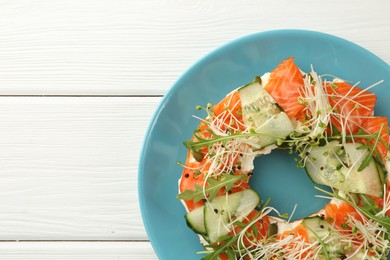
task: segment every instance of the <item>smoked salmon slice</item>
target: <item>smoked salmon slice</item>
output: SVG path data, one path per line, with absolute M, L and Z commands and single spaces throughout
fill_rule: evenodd
M 374 93 L 359 88 L 351 85 L 345 82 L 339 82 L 326 84 L 326 90 L 329 96 L 328 100 L 333 110 L 331 117 L 331 124 L 341 133 L 343 129 L 348 134 L 354 134 L 358 132 L 366 118 L 372 116 L 376 101 L 376 97 Z
M 267 92 L 270 93 L 277 103 L 285 112 L 289 118 L 293 118 L 304 119 L 303 111 L 306 107 L 298 101 L 300 97 L 303 89 L 304 83 L 303 76 L 298 66 L 294 63 L 294 59 L 290 57 L 280 63 L 271 73 L 270 78 L 268 82 L 264 87 Z
M 224 131 L 228 128 L 245 130 L 245 127 L 242 116 L 242 107 L 240 97 L 238 90 L 235 90 L 229 94 L 220 102 L 212 107 L 212 110 L 214 114 L 213 116 L 221 122 L 222 124 L 220 128 Z
M 376 146 L 376 150 L 384 161 L 386 156 L 389 150 L 389 133 L 388 120 L 386 117 L 380 116 L 372 116 L 374 117 L 365 118 L 362 123 L 362 128 L 363 132 L 373 135 L 371 138 L 361 139 L 357 140 L 367 144 L 374 145 L 376 140 L 375 139 L 375 134 L 377 134 L 381 132 Z
M 340 205 L 329 203 L 325 206 L 324 211 L 325 209 L 325 220 L 335 225 L 341 229 L 346 229 L 347 227 L 345 224 L 348 217 L 349 216 L 359 220 L 360 221 L 362 220 L 360 214 L 358 213 L 356 209 L 347 203 L 342 202 Z

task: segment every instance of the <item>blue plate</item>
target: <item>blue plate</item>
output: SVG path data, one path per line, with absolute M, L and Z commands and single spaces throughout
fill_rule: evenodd
M 251 81 L 257 75 L 261 75 L 275 68 L 279 62 L 290 56 L 295 57 L 297 65 L 303 70 L 309 71 L 311 63 L 319 74 L 332 74 L 354 82 L 360 81 L 360 87 L 368 86 L 383 79 L 385 82 L 372 90 L 378 95 L 376 114 L 390 117 L 390 66 L 368 51 L 348 41 L 323 33 L 299 30 L 280 30 L 254 34 L 234 41 L 214 51 L 192 66 L 176 83 L 162 100 L 149 126 L 140 158 L 139 167 L 139 200 L 145 227 L 154 249 L 160 259 L 200 259 L 196 252 L 202 250 L 197 237 L 186 225 L 184 219 L 185 210 L 176 197 L 178 190 L 178 182 L 182 168 L 175 163 L 185 160 L 186 152 L 182 142 L 190 138 L 198 123 L 191 115 L 195 115 L 205 116 L 194 109 L 196 105 L 204 105 L 209 102 L 216 103 L 232 90 Z M 323 207 L 327 201 L 313 197 L 318 193 L 313 189 L 313 185 L 302 170 L 296 168 L 292 156 L 280 151 L 275 151 L 270 155 L 256 159 L 254 176 L 251 182 L 252 187 L 257 190 L 263 199 L 271 197 L 273 206 L 283 212 L 290 212 L 296 203 L 297 207 L 295 218 L 303 217 Z

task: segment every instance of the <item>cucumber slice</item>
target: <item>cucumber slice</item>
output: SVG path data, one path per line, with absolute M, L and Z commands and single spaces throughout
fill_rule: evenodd
M 185 219 L 188 227 L 190 227 L 194 232 L 202 235 L 206 235 L 206 229 L 204 223 L 204 207 L 202 206 L 190 212 L 189 212 L 185 215 Z
M 248 190 L 241 191 L 240 193 L 242 193 L 239 204 L 235 211 L 233 212 L 236 219 L 236 220 L 241 221 L 260 203 L 260 198 L 258 194 L 253 190 L 252 189 L 248 189 Z M 230 196 L 233 195 L 232 193 Z
M 340 256 L 343 255 L 343 249 L 341 244 L 341 240 L 342 236 L 339 231 L 337 231 L 334 227 L 324 220 L 322 220 L 319 216 L 316 216 L 303 219 L 302 224 L 306 227 L 307 231 L 308 238 L 310 242 L 320 241 L 323 246 L 323 251 L 318 254 L 318 259 L 326 259 L 326 255 L 328 255 L 330 259 L 340 259 Z
M 212 202 L 206 202 L 204 206 L 204 223 L 208 239 L 210 243 L 217 242 L 219 238 L 228 234 L 232 227 L 233 221 L 242 221 L 260 202 L 260 198 L 256 192 L 251 189 L 246 190 L 231 194 L 231 195 L 215 197 Z
M 311 147 L 304 152 L 306 158 L 305 169 L 309 177 L 314 183 L 323 184 L 327 184 L 327 182 L 340 182 L 342 178 L 339 170 L 343 167 L 342 162 L 336 155 L 339 151 L 338 142 L 332 142 L 324 146 L 316 147 Z
M 305 168 L 308 175 L 313 182 L 329 186 L 346 192 L 359 193 L 381 197 L 383 194 L 383 171 L 379 171 L 375 161 L 372 157 L 367 166 L 362 171 L 358 171 L 359 167 L 369 151 L 365 148 L 361 148 L 362 145 L 358 143 L 348 143 L 343 146 L 336 141 L 334 141 L 320 147 L 311 147 L 304 152 L 305 156 Z
M 264 134 L 264 136 L 257 137 L 256 141 L 262 148 L 275 143 L 279 138 L 283 138 L 289 135 L 294 129 L 293 125 L 287 115 L 280 108 L 276 103 L 272 96 L 261 86 L 259 82 L 253 82 L 242 87 L 238 91 L 241 99 L 243 120 L 246 126 L 250 126 L 253 131 L 260 134 Z

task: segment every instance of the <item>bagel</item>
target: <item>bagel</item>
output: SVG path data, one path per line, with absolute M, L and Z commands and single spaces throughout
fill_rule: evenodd
M 201 242 L 206 249 L 204 259 L 385 259 L 389 252 L 390 210 L 389 180 L 387 173 L 390 167 L 389 158 L 389 135 L 388 118 L 374 115 L 376 96 L 370 90 L 375 84 L 364 89 L 353 86 L 337 78 L 327 80 L 317 74 L 313 69 L 309 72 L 302 72 L 291 58 L 286 58 L 270 73 L 255 77 L 254 81 L 231 92 L 217 104 L 196 108 L 206 112 L 207 116 L 201 120 L 191 139 L 183 143 L 188 150 L 179 183 L 179 193 L 176 197 L 181 200 L 186 210 L 185 222 L 199 237 Z M 292 221 L 269 205 L 269 200 L 262 200 L 255 190 L 250 188 L 249 182 L 254 166 L 255 156 L 270 154 L 276 148 L 298 155 L 297 166 L 305 169 L 308 176 L 314 183 L 332 187 L 332 193 L 318 188 L 319 193 L 330 199 L 323 209 L 299 220 Z

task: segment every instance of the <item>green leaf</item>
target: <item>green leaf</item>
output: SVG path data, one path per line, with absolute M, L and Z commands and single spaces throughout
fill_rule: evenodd
M 267 233 L 267 237 L 271 237 L 275 236 L 278 232 L 278 227 L 277 223 L 271 223 L 268 227 Z
M 260 76 L 256 76 L 253 81 L 253 82 L 257 82 L 261 85 L 262 84 L 262 80 Z
M 231 246 L 237 241 L 238 237 L 239 236 L 232 236 L 230 240 L 226 241 L 226 243 L 225 243 L 221 246 L 208 255 L 202 258 L 202 260 L 213 260 L 218 259 L 219 255 L 226 252 L 229 248 Z
M 202 138 L 198 135 L 195 135 L 195 136 L 197 140 L 196 141 L 190 140 L 191 141 L 186 141 L 183 143 L 186 148 L 193 150 L 198 151 L 204 147 L 209 147 L 214 144 L 218 143 L 222 143 L 225 144 L 230 140 L 240 138 L 245 138 L 254 137 L 265 136 L 272 137 L 278 139 L 284 140 L 284 136 L 277 136 L 272 134 L 260 133 L 253 133 L 251 132 L 247 133 L 243 133 L 239 131 L 235 133 L 229 133 L 229 135 L 223 136 L 218 135 L 214 133 L 213 133 L 211 138 L 205 139 L 206 138 Z
M 358 169 L 358 172 L 360 172 L 364 170 L 369 164 L 372 159 L 372 152 L 368 153 L 366 157 L 363 160 L 360 165 Z
M 221 188 L 226 187 L 226 191 L 230 190 L 236 182 L 246 179 L 248 177 L 244 174 L 236 175 L 223 174 L 218 180 L 211 178 L 208 179 L 208 186 L 204 187 L 198 184 L 195 184 L 195 190 L 187 190 L 177 195 L 177 199 L 188 200 L 193 200 L 196 202 L 206 198 L 206 197 L 211 201 L 216 196 L 218 192 Z
M 331 259 L 329 255 L 328 251 L 326 247 L 326 245 L 324 241 L 313 229 L 306 225 L 304 225 L 317 239 L 318 240 L 322 247 L 322 251 L 324 255 L 326 260 L 330 260 Z
M 228 257 L 228 260 L 235 260 L 237 259 L 235 254 L 233 250 L 229 249 L 225 251 L 227 252 L 226 253 Z
M 202 152 L 197 151 L 193 150 L 191 150 L 192 155 L 196 161 L 200 162 L 202 161 L 204 157 Z
M 252 228 L 254 237 L 256 237 L 257 238 L 259 234 L 258 225 L 257 227 L 256 222 L 253 226 L 252 224 Z
M 386 231 L 387 235 L 390 235 L 390 216 L 385 215 L 384 217 L 375 215 L 382 209 L 380 207 L 376 205 L 374 199 L 368 197 L 364 195 L 360 196 L 363 206 L 359 206 L 353 201 L 351 201 L 340 196 L 334 193 L 332 193 L 317 187 L 314 188 L 330 196 L 338 199 L 349 204 L 350 205 L 367 217 L 379 223 L 382 227 L 386 228 L 387 232 Z
M 373 147 L 371 147 L 370 151 L 364 159 L 358 169 L 358 172 L 360 172 L 365 168 L 367 167 L 372 158 L 373 153 L 376 149 L 376 147 L 381 136 L 380 133 L 382 132 L 384 125 L 382 124 L 378 134 L 375 140 Z

